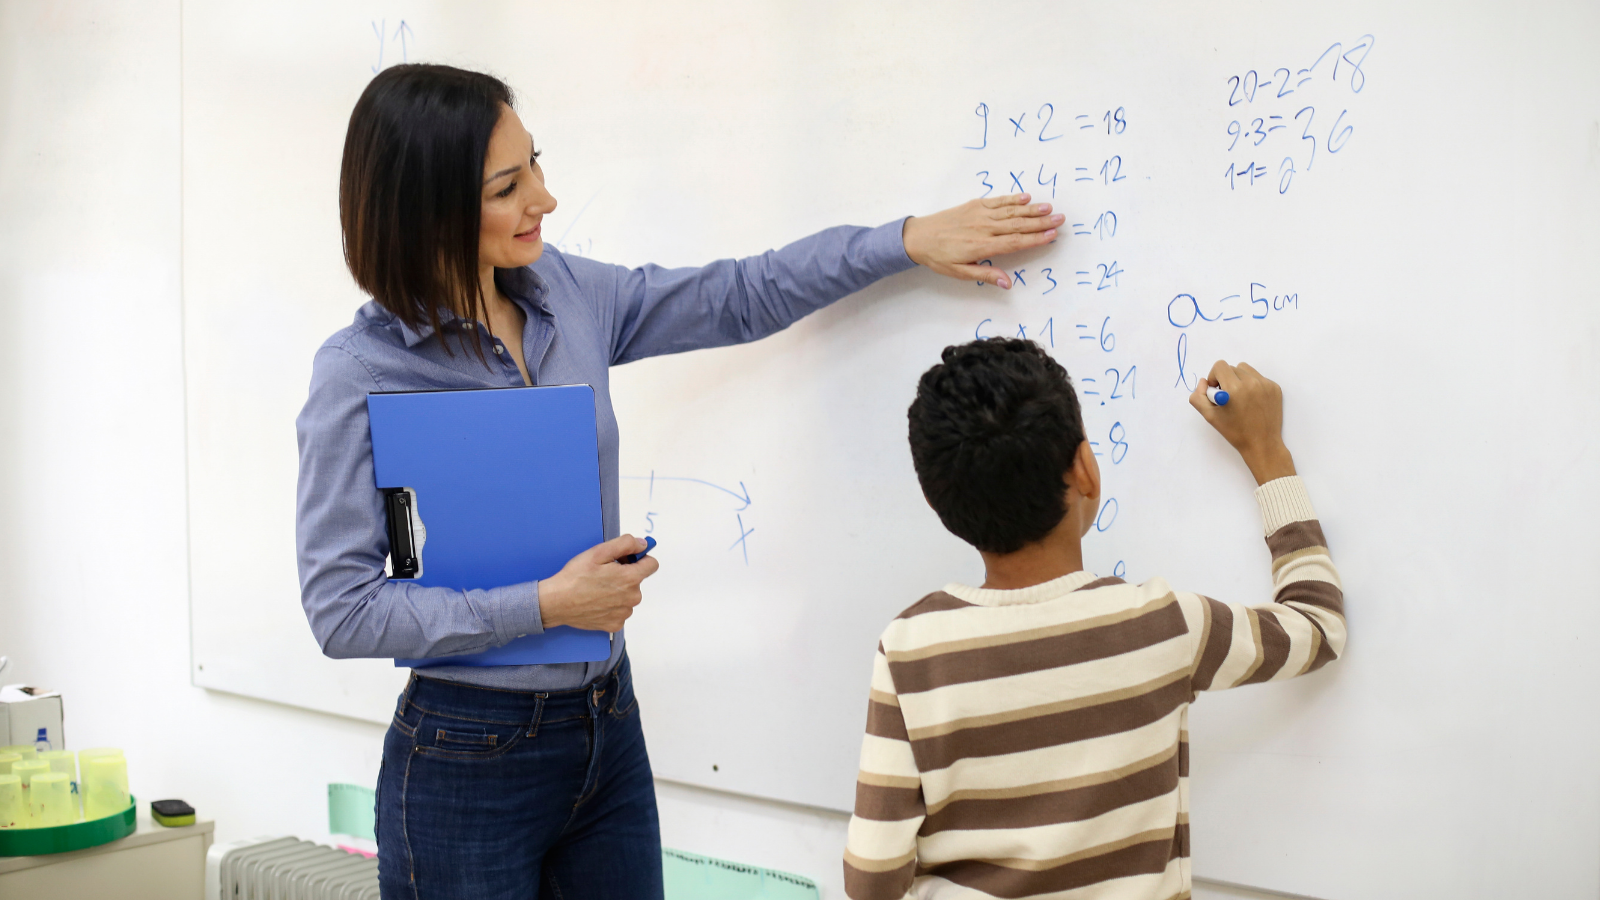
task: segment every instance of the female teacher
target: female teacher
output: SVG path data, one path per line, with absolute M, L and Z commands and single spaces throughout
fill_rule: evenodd
M 465 592 L 386 579 L 386 519 L 373 471 L 365 395 L 370 392 L 586 383 L 595 389 L 605 534 L 618 535 L 618 433 L 609 395 L 608 368 L 646 357 L 757 340 L 883 277 L 921 265 L 944 275 L 1010 287 L 1004 272 L 976 262 L 1052 241 L 1063 218 L 1024 195 L 975 201 L 933 215 L 898 220 L 877 228 L 835 227 L 762 255 L 694 268 L 621 268 L 545 248 L 541 221 L 557 207 L 507 85 L 488 75 L 437 65 L 401 65 L 380 72 L 361 95 L 349 121 L 340 180 L 340 214 L 346 260 L 357 284 L 373 298 L 315 354 L 308 400 L 299 417 L 298 556 L 304 610 L 328 657 L 424 658 L 477 652 L 558 625 L 620 633 L 604 662 L 504 667 L 436 666 L 411 675 L 385 739 L 377 802 L 380 879 L 384 898 L 660 898 L 662 891 L 659 834 L 653 784 L 621 631 L 658 564 L 652 557 L 626 566 L 615 559 L 644 549 L 644 541 L 624 534 L 584 552 L 546 580 Z

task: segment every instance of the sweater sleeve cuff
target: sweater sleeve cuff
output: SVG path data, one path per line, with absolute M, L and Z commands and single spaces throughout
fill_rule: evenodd
M 489 591 L 496 647 L 520 637 L 543 633 L 542 616 L 537 581 L 530 581 L 522 583 L 494 588 Z
M 911 260 L 904 246 L 903 232 L 908 216 L 894 220 L 871 230 L 868 234 L 866 244 L 874 268 L 878 269 L 886 276 L 916 268 L 917 264 Z
M 1289 476 L 1270 481 L 1256 488 L 1255 495 L 1263 519 L 1264 533 L 1269 536 L 1290 523 L 1317 519 L 1308 494 L 1299 476 Z

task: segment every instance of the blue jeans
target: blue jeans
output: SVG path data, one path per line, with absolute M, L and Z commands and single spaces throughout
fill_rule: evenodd
M 384 900 L 496 900 L 500 898 L 567 900 L 659 900 L 663 895 L 661 848 L 653 782 L 626 655 L 612 673 L 588 688 L 563 692 L 534 693 L 481 688 L 413 675 L 399 699 L 396 715 L 386 736 L 377 795 L 380 891 Z

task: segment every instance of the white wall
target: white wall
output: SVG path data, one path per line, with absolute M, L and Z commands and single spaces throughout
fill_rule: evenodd
M 267 832 L 316 837 L 326 831 L 326 785 L 331 781 L 374 782 L 383 731 L 379 726 L 194 688 L 190 685 L 180 265 L 180 33 L 178 0 L 67 2 L 0 0 L 0 561 L 0 651 L 14 660 L 4 679 L 63 690 L 69 745 L 126 747 L 134 792 L 144 799 L 183 797 L 216 824 L 219 842 Z M 686 850 L 792 871 L 819 880 L 827 898 L 843 897 L 839 861 L 847 818 L 834 813 L 660 783 L 664 842 Z M 1219 888 L 1196 891 L 1202 899 L 1266 897 Z M 249 209 L 239 210 L 239 251 L 249 253 Z

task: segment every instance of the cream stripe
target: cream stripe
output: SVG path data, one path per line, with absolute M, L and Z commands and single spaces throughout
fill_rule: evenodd
M 1306 659 L 1296 673 L 1296 676 L 1307 674 L 1316 659 L 1322 642 L 1321 633 L 1314 629 L 1310 629 L 1308 653 Z
M 927 805 L 927 815 L 933 815 L 951 803 L 969 800 L 993 800 L 1010 799 L 1075 789 L 1109 783 L 1165 763 L 1177 755 L 1178 745 L 1175 741 L 1171 746 L 1160 752 L 1115 769 L 1062 779 L 1003 788 L 957 790 L 937 803 Z
M 1342 582 L 1336 570 L 1331 564 L 1331 558 L 1324 556 L 1318 557 L 1303 557 L 1283 566 L 1274 573 L 1274 588 L 1279 589 L 1286 584 L 1298 581 L 1314 580 L 1331 584 L 1342 590 Z
M 861 772 L 868 772 L 890 777 L 896 776 L 910 778 L 916 777 L 918 773 L 910 745 L 903 741 L 867 734 L 863 737 L 859 768 Z
M 1008 590 L 973 587 L 957 583 L 947 584 L 944 589 L 946 593 L 968 602 L 990 607 L 1047 602 L 1064 596 L 1096 580 L 1099 576 L 1087 571 L 1081 570 L 1055 579 L 1025 588 Z
M 1026 707 L 1004 712 L 962 718 L 907 731 L 912 742 L 945 735 L 968 728 L 975 728 L 1026 720 L 1031 718 L 1097 706 L 1147 694 L 1187 678 L 1187 672 L 1165 674 L 1146 682 L 1117 690 Z
M 888 659 L 894 663 L 915 661 L 950 653 L 1001 646 L 1063 635 L 1124 622 L 1161 608 L 1175 601 L 1173 594 L 1169 593 L 1137 607 L 1103 615 L 1040 627 L 940 642 L 907 650 L 888 650 Z
M 1258 610 L 1246 606 L 1245 611 L 1251 633 L 1254 656 L 1253 660 L 1246 670 L 1232 686 L 1238 686 L 1255 674 L 1264 662 L 1264 648 L 1262 643 L 1261 630 Z
M 1194 602 L 1198 607 L 1201 619 L 1201 623 L 1198 640 L 1191 655 L 1190 675 L 1192 679 L 1197 670 L 1205 649 L 1208 643 L 1210 632 L 1213 626 L 1213 618 L 1210 603 L 1198 595 L 1189 595 L 1194 598 Z
M 1301 675 L 1314 657 L 1316 645 L 1315 638 L 1316 630 L 1299 611 L 1290 607 L 1284 607 L 1278 611 L 1276 617 L 1283 626 L 1290 639 L 1289 653 L 1278 673 L 1274 675 L 1273 680 L 1281 680 Z
M 1272 571 L 1275 575 L 1282 568 L 1290 563 L 1309 556 L 1318 556 L 1332 560 L 1328 548 L 1321 545 L 1315 545 L 1287 553 L 1274 559 L 1272 563 Z

